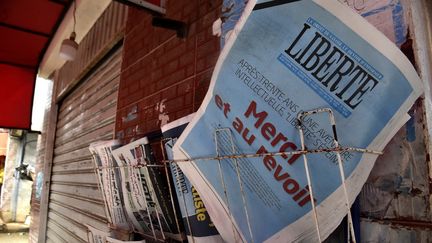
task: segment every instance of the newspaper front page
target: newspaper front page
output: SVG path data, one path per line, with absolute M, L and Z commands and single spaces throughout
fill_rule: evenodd
M 223 242 L 223 241 L 210 217 L 204 204 L 199 194 L 194 186 L 190 183 L 189 179 L 185 176 L 177 163 L 170 163 L 171 172 L 179 205 L 183 219 L 183 223 L 186 233 L 189 242 L 194 242 L 198 243 L 203 242 Z M 167 139 L 164 144 L 166 153 L 169 160 L 173 159 L 172 149 L 178 138 L 195 114 L 192 114 L 187 116 L 166 124 L 161 128 L 164 138 Z
M 338 139 L 342 146 L 362 148 L 381 151 L 395 133 L 408 120 L 407 112 L 422 91 L 421 81 L 410 63 L 394 44 L 365 20 L 346 6 L 336 1 L 321 0 L 309 1 L 259 1 L 249 0 L 244 12 L 225 45 L 215 68 L 209 90 L 197 114 L 173 147 L 174 159 L 191 159 L 221 155 L 295 151 L 302 148 L 297 125 L 297 117 L 300 112 L 329 107 L 335 115 Z M 219 232 L 225 241 L 260 242 L 294 242 L 298 241 L 317 242 L 317 233 L 303 159 L 300 155 L 268 156 L 252 158 L 213 160 L 195 160 L 191 163 L 179 163 L 180 168 L 196 188 Z M 323 240 L 334 230 L 347 213 L 337 159 L 334 152 L 307 154 L 314 195 L 313 200 L 317 207 L 320 235 Z M 378 155 L 345 151 L 341 153 L 350 204 L 354 201 L 372 168 Z M 324 149 L 334 147 L 333 127 L 325 113 L 306 116 L 302 122 L 306 149 Z

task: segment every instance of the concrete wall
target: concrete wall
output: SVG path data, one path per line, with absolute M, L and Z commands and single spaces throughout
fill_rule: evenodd
M 430 189 L 431 176 L 430 171 L 429 141 L 428 130 L 429 123 L 426 112 L 431 101 L 430 96 L 426 95 L 419 99 L 409 112 L 411 119 L 400 130 L 385 148 L 383 155 L 379 157 L 360 195 L 361 225 L 361 242 L 429 242 L 432 237 L 431 204 L 429 199 L 431 194 Z M 419 18 L 418 14 L 428 12 L 427 8 L 420 7 L 421 1 L 389 0 L 351 0 L 345 2 L 375 26 L 400 48 L 416 68 L 426 87 L 430 85 L 430 79 L 426 77 L 425 73 L 430 72 L 430 68 L 425 66 L 426 58 L 418 58 L 425 55 L 424 51 L 431 48 L 430 43 L 423 43 L 418 46 L 413 45 L 419 39 L 425 39 L 419 33 L 424 34 L 430 31 L 430 27 L 420 21 L 414 24 L 413 18 Z M 412 30 L 417 27 L 417 34 Z
M 4 177 L 4 180 L 1 193 L 1 201 L 0 210 L 2 218 L 5 222 L 24 222 L 27 215 L 30 215 L 30 200 L 33 182 L 29 180 L 18 180 L 14 169 L 19 166 L 22 160 L 23 164 L 28 164 L 34 167 L 36 159 L 36 145 L 39 134 L 34 133 L 29 133 L 20 138 L 9 136 L 9 140 L 6 158 Z
M 0 130 L 0 156 L 5 155 L 6 155 L 7 149 L 8 137 L 8 133 L 6 132 L 1 132 Z
M 3 183 L 1 191 L 1 195 L 0 210 L 1 216 L 4 222 L 8 222 L 12 221 L 12 199 L 15 182 L 16 182 L 14 176 L 15 168 L 17 164 L 17 156 L 20 151 L 20 139 L 10 136 L 9 139 L 7 149 L 4 177 Z
M 27 180 L 20 180 L 18 187 L 18 196 L 16 202 L 16 215 L 15 222 L 24 222 L 27 216 L 30 215 L 30 208 L 32 189 L 33 181 Z M 34 170 L 36 162 L 36 156 L 37 152 L 36 148 L 38 139 L 40 134 L 32 133 L 27 134 L 23 160 L 23 163 L 33 167 Z

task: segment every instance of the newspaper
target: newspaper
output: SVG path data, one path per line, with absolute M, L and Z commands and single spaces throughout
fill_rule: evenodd
M 106 237 L 106 242 L 109 243 L 143 243 L 147 242 L 145 240 L 131 241 L 124 241 L 115 239 L 110 237 Z
M 88 229 L 88 242 L 91 243 L 106 243 L 107 238 L 110 236 L 112 236 L 111 233 L 105 232 L 93 227 L 89 225 L 86 225 Z
M 121 180 L 117 162 L 112 158 L 112 149 L 119 147 L 120 145 L 119 141 L 115 140 L 111 140 L 109 141 L 101 141 L 90 144 L 89 149 L 93 157 L 93 161 L 95 164 L 96 172 L 100 188 L 104 199 L 106 212 L 108 220 L 114 225 L 112 226 L 122 229 L 129 229 L 129 224 L 124 211 L 121 186 Z
M 211 219 L 204 204 L 195 188 L 181 170 L 177 163 L 170 163 L 171 172 L 174 182 L 177 197 L 183 219 L 183 223 L 185 227 L 188 241 L 197 243 L 202 242 L 223 242 L 223 241 Z M 167 139 L 164 145 L 169 160 L 173 160 L 172 148 L 178 138 L 195 114 L 192 114 L 165 125 L 161 128 L 164 138 Z
M 115 159 L 121 167 L 121 172 L 123 195 L 126 212 L 135 230 L 144 234 L 148 234 L 156 239 L 163 239 L 166 237 L 176 238 L 180 237 L 179 233 L 176 226 L 175 218 L 168 195 L 164 190 L 167 187 L 158 168 L 150 168 L 143 165 L 150 165 L 154 162 L 152 156 L 148 139 L 145 137 L 116 149 L 112 152 Z
M 266 241 L 271 242 L 316 242 L 318 237 L 303 159 L 300 155 L 270 156 L 252 158 L 213 160 L 199 160 L 195 158 L 212 157 L 220 155 L 294 151 L 302 148 L 297 128 L 297 117 L 300 112 L 329 107 L 334 113 L 339 142 L 345 146 L 381 151 L 391 138 L 407 120 L 407 112 L 422 92 L 421 82 L 413 67 L 397 47 L 363 18 L 344 5 L 336 1 L 321 0 L 307 1 L 260 1 L 250 0 L 225 46 L 215 67 L 208 93 L 196 115 L 175 144 L 173 151 L 175 160 L 196 159 L 191 163 L 178 163 L 182 171 L 196 188 L 219 232 L 225 241 L 258 242 Z M 329 153 L 307 154 L 321 240 L 325 238 L 336 228 L 347 213 L 347 209 L 336 154 Z M 372 168 L 376 159 L 376 154 L 342 151 L 342 156 L 349 203 L 354 201 Z M 308 116 L 302 121 L 307 149 L 321 149 L 334 147 L 333 130 L 326 113 Z

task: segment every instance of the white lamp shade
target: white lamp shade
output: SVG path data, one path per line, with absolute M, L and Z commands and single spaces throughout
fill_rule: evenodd
M 78 48 L 78 45 L 74 40 L 70 39 L 64 39 L 62 43 L 60 48 L 60 52 L 59 54 L 61 58 L 68 61 L 72 61 L 75 59 Z

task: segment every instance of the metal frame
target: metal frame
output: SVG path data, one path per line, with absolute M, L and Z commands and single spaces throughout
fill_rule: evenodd
M 355 235 L 352 218 L 349 199 L 345 181 L 345 173 L 344 173 L 342 157 L 341 157 L 339 149 L 340 147 L 337 134 L 335 118 L 333 113 L 331 109 L 326 108 L 309 111 L 306 111 L 298 114 L 297 119 L 298 123 L 297 128 L 299 130 L 301 142 L 302 150 L 305 150 L 305 145 L 303 128 L 302 123 L 304 117 L 320 113 L 328 113 L 331 126 L 332 126 L 333 136 L 333 141 L 335 146 L 333 152 L 336 153 L 337 158 L 338 162 L 338 166 L 341 178 L 345 199 L 345 205 L 347 208 L 348 226 L 349 230 L 348 237 L 348 242 L 351 242 L 350 238 L 352 237 L 352 242 L 356 243 Z M 306 154 L 303 154 L 304 165 L 309 188 L 311 201 L 316 229 L 319 242 L 322 242 L 319 226 L 318 213 L 317 215 L 316 208 L 313 194 L 312 182 L 309 169 L 308 162 Z
M 53 96 L 51 100 L 50 112 L 47 118 L 48 120 L 48 128 L 46 131 L 46 136 L 44 156 L 45 160 L 43 169 L 43 178 L 42 192 L 40 200 L 40 204 L 39 215 L 40 219 L 39 221 L 38 238 L 38 242 L 46 242 L 47 234 L 47 229 L 49 205 L 50 199 L 51 179 L 53 163 L 54 155 L 55 139 L 57 128 L 57 123 L 59 110 L 59 106 L 54 99 L 54 95 L 56 91 L 58 86 L 58 82 L 54 82 L 53 91 Z
M 164 231 L 164 227 L 159 213 L 156 213 L 157 223 L 158 229 L 156 228 L 155 223 L 151 214 L 151 211 L 155 210 L 158 211 L 162 211 L 161 206 L 153 189 L 148 188 L 150 196 L 155 204 L 155 206 L 151 209 L 148 202 L 146 197 L 143 198 L 146 209 L 146 215 L 140 215 L 148 218 L 150 225 L 151 232 L 148 234 L 140 232 L 134 227 L 133 223 L 129 221 L 130 231 L 127 233 L 135 233 L 154 240 L 158 242 L 167 242 L 169 238 L 180 241 L 184 240 L 180 227 L 179 220 L 176 213 L 176 208 L 174 204 L 174 200 L 168 168 L 169 165 L 166 163 L 161 166 L 153 166 L 149 164 L 145 166 L 136 166 L 132 165 L 124 166 L 119 166 L 93 167 L 97 175 L 98 175 L 104 171 L 107 171 L 110 176 L 114 170 L 115 174 L 121 174 L 120 169 L 125 168 L 127 169 L 129 175 L 134 174 L 138 175 L 139 185 L 143 185 L 143 177 L 141 169 L 145 167 L 149 170 L 152 169 L 160 169 L 161 167 L 165 167 L 165 170 L 170 198 L 174 213 L 174 218 L 178 232 L 179 236 Z M 112 222 L 112 216 L 108 214 L 110 214 L 110 210 L 107 209 L 106 211 L 109 221 L 109 226 L 112 230 L 116 230 Z M 106 199 L 105 191 L 106 187 L 102 187 L 99 183 L 102 183 L 100 179 L 98 185 L 104 197 L 104 202 Z M 141 186 L 138 189 L 142 195 L 146 195 Z M 105 203 L 106 208 L 108 208 L 106 201 Z M 111 186 L 107 189 L 110 190 Z M 114 193 L 110 193 L 111 195 Z
M 175 160 L 166 160 L 164 143 L 168 141 L 172 141 L 172 139 L 161 139 L 161 146 L 163 154 L 163 159 L 160 164 L 152 164 L 147 161 L 136 165 L 105 167 L 95 168 L 95 171 L 112 168 L 118 169 L 126 167 L 133 169 L 138 169 L 143 167 L 152 168 L 165 168 L 165 172 L 169 185 L 171 183 L 168 168 L 173 163 L 177 163 L 192 162 L 197 160 L 206 161 L 218 161 L 219 171 L 222 186 L 224 189 L 225 200 L 227 201 L 228 212 L 230 205 L 228 198 L 228 194 L 221 165 L 221 160 L 232 159 L 234 164 L 240 191 L 242 195 L 242 202 L 248 226 L 251 242 L 255 242 L 249 217 L 248 207 L 239 165 L 239 159 L 250 158 L 263 157 L 268 155 L 272 156 L 295 155 L 302 155 L 309 189 L 318 241 L 322 243 L 322 238 L 320 233 L 319 222 L 314 199 L 314 190 L 312 184 L 312 178 L 310 174 L 307 154 L 323 153 L 332 152 L 336 154 L 341 181 L 344 193 L 344 197 L 348 220 L 348 242 L 352 242 L 356 243 L 355 235 L 350 208 L 351 203 L 349 202 L 348 193 L 345 181 L 345 175 L 343 167 L 343 161 L 341 156 L 341 152 L 348 151 L 381 155 L 382 152 L 362 148 L 344 147 L 340 146 L 337 134 L 335 118 L 333 112 L 330 108 L 323 108 L 299 113 L 297 117 L 297 128 L 299 132 L 301 145 L 301 150 L 285 152 L 275 152 L 244 154 L 238 153 L 233 138 L 231 128 L 221 128 L 215 129 L 214 134 L 215 150 L 216 156 L 210 157 L 198 157 L 189 159 Z M 316 149 L 308 150 L 305 145 L 304 130 L 302 123 L 303 119 L 307 116 L 318 114 L 319 113 L 328 113 L 328 115 L 333 134 L 333 141 L 334 147 L 330 148 Z M 228 134 L 227 138 L 229 141 L 229 154 L 224 154 L 219 145 L 218 135 L 224 132 Z M 153 240 L 165 242 L 166 238 L 162 231 L 162 239 L 157 238 L 154 230 L 152 226 Z M 169 186 L 169 192 L 173 208 L 175 211 L 174 200 L 174 195 L 171 186 Z M 192 235 L 192 229 L 188 220 L 186 223 L 190 233 Z M 177 216 L 175 213 L 175 219 L 180 233 L 180 230 Z M 185 200 L 184 194 L 180 194 L 184 202 Z M 149 237 L 149 235 L 144 234 L 134 231 L 145 236 Z M 160 228 L 163 229 L 159 219 Z M 231 221 L 232 225 L 235 222 Z M 194 241 L 192 236 L 192 242 Z

